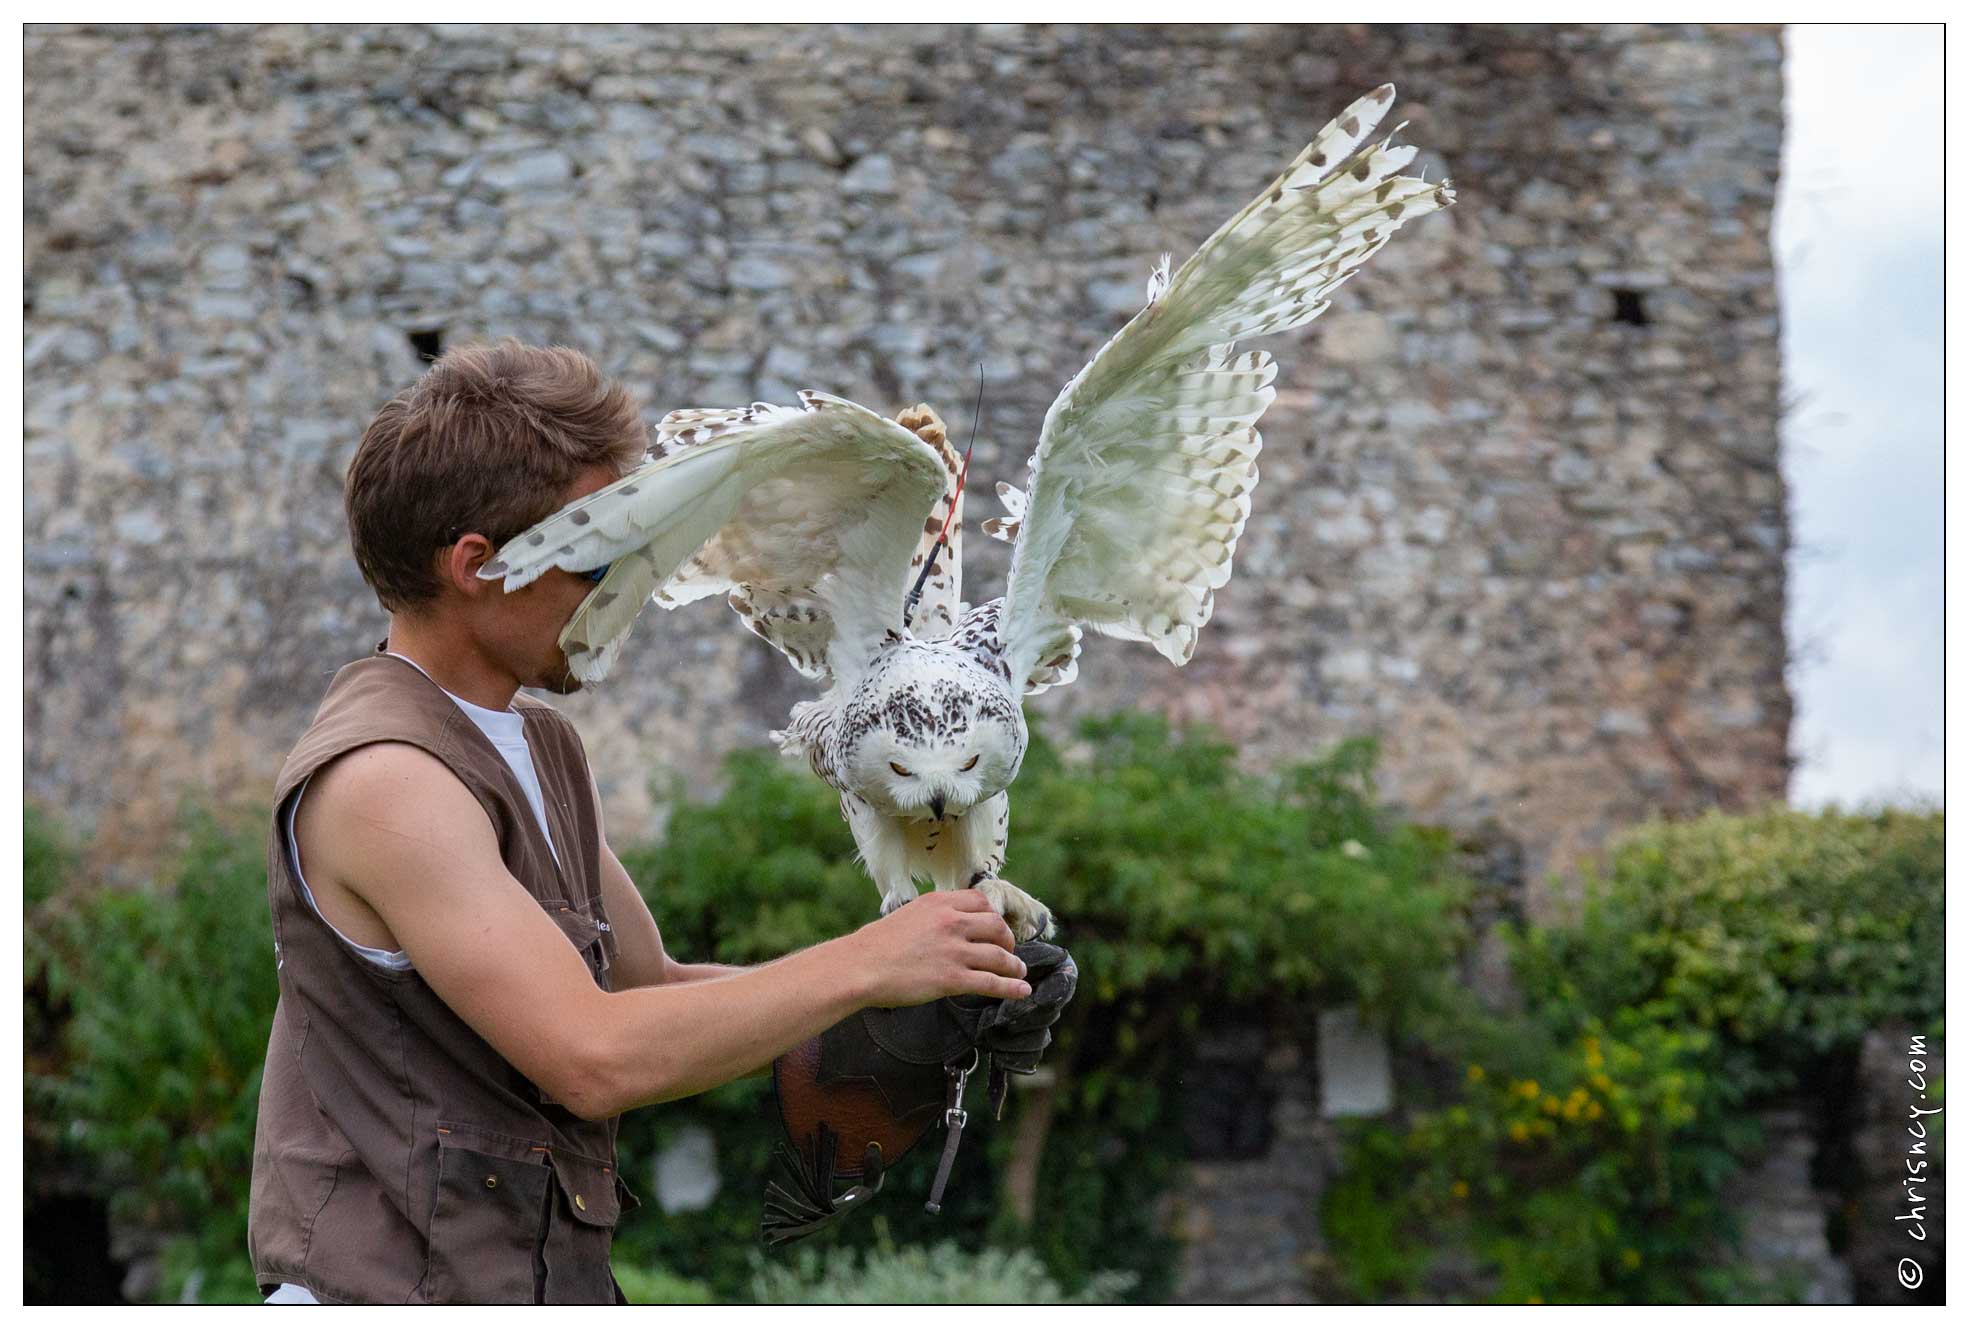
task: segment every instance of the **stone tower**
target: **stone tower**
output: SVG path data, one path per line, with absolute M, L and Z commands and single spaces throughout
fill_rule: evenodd
M 1770 232 L 1782 137 L 1780 38 L 1775 27 L 1345 27 L 1291 28 L 29 28 L 26 37 L 26 749 L 28 795 L 95 826 L 108 855 L 153 844 L 185 791 L 259 799 L 337 665 L 369 651 L 386 624 L 347 553 L 340 478 L 367 419 L 443 345 L 506 334 L 579 346 L 640 393 L 652 421 L 670 407 L 782 400 L 812 385 L 888 410 L 926 399 L 961 424 L 980 363 L 987 383 L 972 516 L 988 516 L 991 480 L 1017 479 L 1052 395 L 1138 305 L 1154 258 L 1186 254 L 1354 95 L 1390 79 L 1430 177 L 1454 176 L 1459 205 L 1404 232 L 1312 327 L 1269 343 L 1282 368 L 1239 568 L 1189 669 L 1177 672 L 1141 646 L 1092 641 L 1078 683 L 1034 702 L 1052 716 L 1139 701 L 1218 726 L 1262 763 L 1370 730 L 1384 736 L 1383 792 L 1415 815 L 1462 827 L 1494 822 L 1540 877 L 1642 816 L 1782 798 L 1790 765 L 1783 615 L 1787 520 L 1778 460 L 1778 315 Z M 588 740 L 617 838 L 653 830 L 652 772 L 713 773 L 705 755 L 761 740 L 803 690 L 786 667 L 710 602 L 672 616 L 649 610 L 608 687 L 564 703 Z M 1004 549 L 973 538 L 972 599 L 998 592 Z

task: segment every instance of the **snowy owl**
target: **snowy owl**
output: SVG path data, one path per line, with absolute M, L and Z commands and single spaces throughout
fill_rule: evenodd
M 1230 219 L 1172 274 L 1166 256 L 1148 280 L 1146 303 L 1068 384 L 1047 411 L 1023 490 L 998 485 L 1007 513 L 982 528 L 1013 546 L 1005 595 L 971 608 L 960 601 L 964 462 L 935 413 L 921 405 L 892 420 L 833 395 L 801 391 L 799 405 L 675 411 L 660 422 L 648 462 L 506 543 L 479 574 L 517 590 L 550 568 L 604 574 L 559 637 L 576 678 L 595 683 L 612 667 L 645 600 L 671 609 L 716 593 L 825 693 L 797 704 L 776 741 L 835 789 L 885 913 L 915 897 L 921 880 L 941 889 L 981 888 L 1021 940 L 1053 932 L 1048 909 L 997 875 L 1006 857 L 1008 794 L 1028 744 L 1021 697 L 1074 679 L 1083 630 L 1148 644 L 1178 667 L 1190 659 L 1249 515 L 1261 438 L 1255 424 L 1274 397 L 1272 356 L 1236 344 L 1303 325 L 1402 224 L 1452 203 L 1450 186 L 1400 174 L 1417 149 L 1367 141 L 1395 96 L 1387 84 L 1355 101 L 1256 199 Z

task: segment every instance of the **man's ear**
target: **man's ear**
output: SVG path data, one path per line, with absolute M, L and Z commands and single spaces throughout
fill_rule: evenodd
M 503 582 L 481 579 L 477 574 L 481 566 L 491 560 L 495 551 L 490 541 L 478 533 L 467 533 L 455 542 L 438 551 L 440 580 L 448 587 L 473 598 L 486 594 L 504 594 Z

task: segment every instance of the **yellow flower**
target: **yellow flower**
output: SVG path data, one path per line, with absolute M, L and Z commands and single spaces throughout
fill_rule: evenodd
M 1452 1183 L 1451 1194 L 1458 1199 L 1466 1198 L 1469 1193 L 1469 1187 L 1466 1181 L 1459 1179 Z
M 1477 1064 L 1471 1064 L 1467 1071 L 1467 1078 L 1474 1083 L 1481 1082 L 1485 1079 L 1486 1073 L 1483 1067 Z
M 1587 1104 L 1584 1110 L 1586 1118 L 1590 1121 L 1597 1121 L 1603 1114 L 1603 1107 L 1596 1101 Z
M 1523 1143 L 1529 1138 L 1530 1130 L 1528 1124 L 1522 1121 L 1512 1122 L 1509 1131 L 1510 1136 L 1513 1141 Z
M 1591 1085 L 1603 1093 L 1611 1092 L 1613 1085 L 1612 1081 L 1603 1073 L 1597 1073 L 1588 1079 Z
M 1540 1105 L 1542 1111 L 1548 1115 L 1556 1115 L 1560 1110 L 1560 1103 L 1556 1096 L 1547 1094 Z
M 1526 1298 L 1526 1304 L 1540 1305 L 1544 1304 L 1544 1300 L 1541 1295 L 1533 1294 Z
M 1538 1083 L 1534 1080 L 1521 1082 L 1514 1087 L 1516 1092 L 1529 1101 L 1537 1100 L 1540 1091 Z
M 1622 1252 L 1621 1260 L 1624 1267 L 1631 1270 L 1639 1267 L 1641 1263 L 1640 1253 L 1635 1248 L 1628 1248 Z

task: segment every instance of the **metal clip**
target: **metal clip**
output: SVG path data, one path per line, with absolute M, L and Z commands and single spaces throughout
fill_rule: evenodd
M 930 1197 L 925 1206 L 926 1212 L 934 1215 L 940 1213 L 943 1193 L 949 1178 L 963 1130 L 968 1122 L 968 1114 L 961 1105 L 968 1077 L 979 1065 L 979 1051 L 973 1047 L 970 1065 L 960 1070 L 949 1064 L 945 1067 L 948 1087 L 946 1108 L 943 1117 L 947 1130 L 946 1142 L 933 1183 Z
M 974 1048 L 970 1065 L 962 1070 L 947 1069 L 947 1076 L 950 1081 L 944 1120 L 946 1125 L 961 1129 L 968 1124 L 968 1114 L 961 1106 L 969 1075 L 978 1067 L 980 1053 Z

